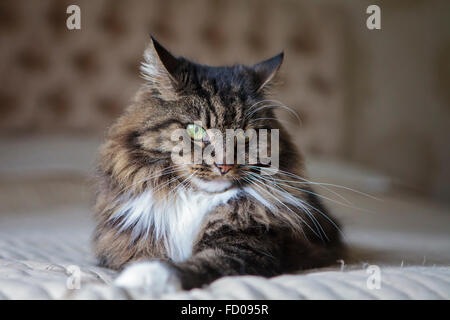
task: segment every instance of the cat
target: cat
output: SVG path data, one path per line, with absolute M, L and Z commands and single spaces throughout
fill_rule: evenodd
M 183 57 L 176 57 L 152 37 L 145 54 L 141 70 L 145 82 L 126 111 L 109 129 L 105 142 L 100 148 L 98 166 L 98 186 L 95 209 L 96 226 L 93 238 L 94 251 L 101 266 L 122 271 L 114 282 L 117 286 L 142 289 L 160 293 L 201 287 L 221 277 L 236 275 L 257 275 L 267 277 L 334 264 L 343 254 L 345 247 L 341 239 L 338 222 L 330 216 L 305 177 L 303 161 L 292 142 L 287 132 L 275 117 L 274 103 L 267 99 L 268 90 L 285 57 L 283 53 L 251 66 L 241 65 L 214 67 L 194 63 Z M 219 159 L 214 163 L 174 163 L 171 153 L 176 144 L 171 137 L 174 130 L 187 130 L 193 143 L 203 149 L 212 142 L 205 137 L 208 128 L 223 132 L 227 129 L 260 129 L 279 130 L 279 168 L 265 175 L 261 173 L 268 165 L 225 163 Z

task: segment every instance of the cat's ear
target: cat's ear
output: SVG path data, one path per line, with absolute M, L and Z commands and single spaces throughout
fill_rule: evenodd
M 255 74 L 256 78 L 256 86 L 258 92 L 271 81 L 279 69 L 283 61 L 284 56 L 284 52 L 282 52 L 277 55 L 271 58 L 256 64 L 251 67 Z
M 177 77 L 177 71 L 181 62 L 178 58 L 174 56 L 157 41 L 151 36 L 151 41 L 144 54 L 144 61 L 141 66 L 141 72 L 144 79 L 148 81 L 149 85 L 160 95 L 160 97 L 166 100 L 175 100 L 177 97 L 178 82 Z

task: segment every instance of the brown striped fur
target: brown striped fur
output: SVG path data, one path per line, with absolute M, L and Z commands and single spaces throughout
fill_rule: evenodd
M 213 181 L 218 177 L 211 167 L 204 164 L 179 166 L 170 171 L 171 162 L 170 153 L 175 144 L 170 139 L 171 132 L 195 121 L 201 121 L 205 128 L 227 129 L 272 128 L 280 129 L 280 167 L 283 171 L 274 175 L 276 179 L 292 180 L 293 176 L 282 172 L 304 177 L 302 158 L 296 151 L 288 134 L 277 120 L 264 120 L 252 122 L 245 118 L 251 106 L 265 99 L 267 84 L 281 65 L 282 55 L 251 67 L 240 65 L 229 67 L 209 67 L 196 64 L 182 58 L 175 58 L 153 39 L 145 54 L 156 76 L 146 75 L 147 82 L 138 92 L 132 104 L 110 129 L 105 142 L 101 147 L 98 168 L 98 189 L 95 213 L 97 224 L 94 235 L 94 246 L 100 265 L 119 270 L 132 261 L 158 259 L 165 261 L 178 272 L 184 288 L 197 287 L 226 275 L 252 274 L 268 276 L 332 264 L 341 256 L 343 248 L 336 225 L 310 187 L 303 187 L 303 191 L 288 187 L 297 185 L 290 182 L 280 188 L 315 208 L 312 212 L 313 218 L 305 212 L 289 204 L 284 204 L 276 210 L 270 210 L 255 199 L 242 195 L 212 209 L 203 222 L 193 246 L 192 255 L 185 261 L 176 263 L 170 259 L 163 242 L 154 238 L 152 229 L 148 236 L 132 237 L 132 227 L 118 233 L 119 220 L 110 219 L 123 202 L 149 189 L 155 190 L 155 201 L 166 201 L 167 194 L 184 182 L 183 173 L 194 173 L 206 181 Z M 253 169 L 235 165 L 227 176 L 233 179 L 233 188 L 249 186 L 248 182 L 241 179 L 242 173 Z M 266 108 L 254 114 L 250 119 L 275 117 L 272 108 Z M 272 192 L 269 185 L 260 185 L 259 193 Z M 188 184 L 190 188 L 196 190 L 196 185 Z

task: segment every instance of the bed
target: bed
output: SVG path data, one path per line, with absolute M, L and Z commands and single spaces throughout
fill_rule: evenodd
M 345 240 L 350 248 L 350 257 L 345 261 L 337 261 L 335 266 L 267 279 L 254 276 L 230 277 L 220 279 L 203 288 L 161 295 L 115 287 L 112 283 L 117 274 L 113 271 L 98 267 L 90 249 L 90 239 L 93 223 L 91 216 L 92 195 L 89 178 L 95 151 L 99 141 L 95 139 L 58 137 L 43 137 L 34 139 L 2 140 L 0 146 L 5 151 L 0 154 L 0 299 L 450 299 L 450 211 L 448 206 L 424 200 L 414 194 L 395 190 L 388 178 L 370 171 L 334 161 L 311 159 L 307 161 L 308 170 L 315 180 L 346 186 L 371 195 L 365 195 L 345 189 L 332 189 L 339 191 L 340 197 L 334 197 L 335 201 L 326 203 L 340 219 L 344 227 Z M 333 196 L 327 189 L 319 191 L 326 196 Z

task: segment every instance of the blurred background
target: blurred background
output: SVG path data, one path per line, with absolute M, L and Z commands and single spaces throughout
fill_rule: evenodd
M 415 211 L 420 216 L 415 224 L 419 229 L 429 224 L 428 212 L 436 212 L 449 216 L 450 188 L 450 2 L 446 0 L 353 1 L 349 0 L 241 0 L 192 0 L 186 1 L 158 0 L 0 0 L 0 207 L 4 223 L 8 216 L 14 216 L 10 226 L 24 225 L 25 221 L 16 222 L 21 212 L 47 212 L 52 208 L 82 205 L 88 213 L 92 194 L 88 186 L 96 151 L 108 126 L 124 109 L 143 80 L 139 76 L 139 66 L 150 33 L 175 54 L 184 56 L 202 64 L 256 63 L 284 50 L 285 56 L 275 97 L 299 112 L 303 124 L 281 111 L 279 115 L 287 121 L 296 143 L 306 156 L 308 169 L 313 179 L 337 183 L 399 202 L 404 207 L 394 209 L 406 213 L 388 225 L 400 227 Z M 368 30 L 366 8 L 373 3 L 381 7 L 381 30 Z M 72 3 L 81 7 L 81 30 L 68 30 L 66 9 Z M 428 227 L 448 234 L 448 220 Z M 379 217 L 374 216 L 370 223 L 375 226 Z M 363 199 L 359 206 L 370 207 Z M 395 207 L 388 202 L 383 210 Z M 347 211 L 341 207 L 335 211 Z

